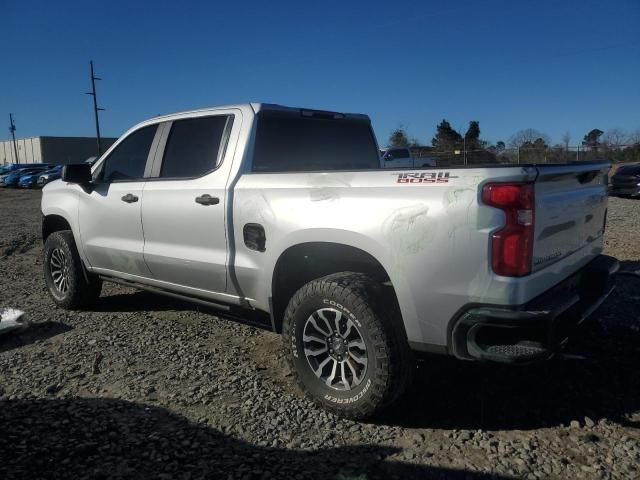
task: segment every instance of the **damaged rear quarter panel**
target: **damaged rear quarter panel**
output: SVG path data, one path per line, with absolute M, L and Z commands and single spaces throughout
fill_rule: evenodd
M 495 285 L 488 267 L 488 240 L 490 232 L 502 224 L 501 212 L 478 205 L 479 187 L 490 177 L 493 181 L 498 176 L 506 181 L 523 181 L 522 169 L 515 168 L 402 171 L 372 171 L 319 173 L 247 174 L 241 177 L 235 188 L 234 227 L 236 242 L 236 274 L 246 296 L 255 299 L 257 307 L 268 310 L 273 270 L 280 255 L 289 247 L 305 242 L 332 242 L 359 248 L 376 258 L 386 270 L 396 291 L 409 340 L 445 345 L 447 322 L 461 306 L 468 302 L 505 300 L 504 285 Z M 265 253 L 250 250 L 242 243 L 242 227 L 248 223 L 258 223 L 264 226 L 267 239 Z

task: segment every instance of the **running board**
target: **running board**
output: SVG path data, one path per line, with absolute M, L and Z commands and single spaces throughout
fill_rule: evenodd
M 122 279 L 107 276 L 99 275 L 99 278 L 105 281 L 131 287 L 138 289 L 147 291 L 194 303 L 195 303 L 227 311 L 231 310 L 230 306 L 195 297 L 177 293 L 160 288 Z
M 197 304 L 219 310 L 227 318 L 240 323 L 268 330 L 272 330 L 269 316 L 265 313 L 252 309 L 242 309 L 200 298 L 178 293 L 157 287 L 99 274 L 99 278 L 104 281 L 138 289 L 188 302 Z

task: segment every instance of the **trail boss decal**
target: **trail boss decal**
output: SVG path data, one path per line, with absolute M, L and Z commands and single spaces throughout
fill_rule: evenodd
M 432 172 L 410 173 L 401 173 L 397 174 L 397 183 L 425 184 L 444 183 L 448 183 L 450 179 L 459 178 L 456 176 L 451 176 L 449 171 L 444 172 Z

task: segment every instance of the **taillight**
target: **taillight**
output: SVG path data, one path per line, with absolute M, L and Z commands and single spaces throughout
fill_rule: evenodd
M 491 262 L 493 271 L 498 275 L 519 277 L 531 273 L 534 236 L 535 205 L 533 183 L 494 183 L 485 185 L 482 192 L 482 200 L 485 204 L 502 210 L 505 214 L 506 221 L 504 227 L 493 233 L 491 240 Z

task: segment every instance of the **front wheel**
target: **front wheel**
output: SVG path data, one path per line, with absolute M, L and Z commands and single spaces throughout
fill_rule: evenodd
M 52 233 L 46 240 L 44 247 L 44 277 L 50 296 L 57 305 L 66 309 L 76 309 L 92 305 L 99 297 L 102 285 L 102 281 L 95 275 L 84 271 L 73 236 L 72 231 L 60 231 Z
M 293 296 L 286 310 L 283 325 L 283 333 L 291 368 L 299 385 L 309 397 L 324 408 L 342 417 L 359 419 L 373 415 L 391 403 L 401 395 L 409 382 L 413 368 L 413 361 L 399 318 L 394 318 L 393 310 L 383 304 L 384 292 L 370 277 L 359 273 L 343 272 L 324 277 L 306 284 Z

